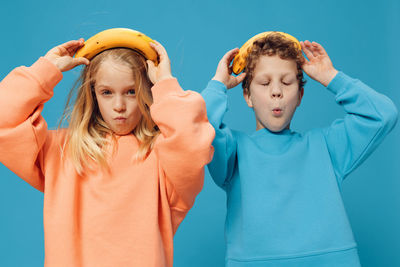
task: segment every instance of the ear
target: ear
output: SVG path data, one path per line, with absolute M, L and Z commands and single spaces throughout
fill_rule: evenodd
M 300 91 L 298 102 L 297 106 L 299 106 L 301 103 L 304 93 L 304 88 L 301 88 Z
M 250 91 L 249 89 L 247 94 L 243 89 L 243 96 L 247 104 L 250 108 L 253 108 L 253 105 L 252 100 L 250 95 Z

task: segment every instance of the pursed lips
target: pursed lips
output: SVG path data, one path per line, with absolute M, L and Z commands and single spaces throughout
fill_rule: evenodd
M 125 117 L 119 116 L 121 117 L 117 117 L 113 119 L 116 120 L 118 122 L 123 122 L 127 119 Z
M 278 116 L 282 114 L 282 109 L 278 107 L 274 108 L 273 107 L 272 111 L 275 116 Z

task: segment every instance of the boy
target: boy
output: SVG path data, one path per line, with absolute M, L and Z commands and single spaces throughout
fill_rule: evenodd
M 308 266 L 360 266 L 356 246 L 341 198 L 340 190 L 343 179 L 361 163 L 376 147 L 396 124 L 397 111 L 391 100 L 373 90 L 361 82 L 351 78 L 334 68 L 329 57 L 321 45 L 307 41 L 299 43 L 276 31 L 254 42 L 248 56 L 244 73 L 236 77 L 231 75 L 230 63 L 239 49 L 230 50 L 220 61 L 215 75 L 202 94 L 206 102 L 208 117 L 216 130 L 216 135 L 213 145 L 215 149 L 214 157 L 208 168 L 216 184 L 224 189 L 227 195 L 227 213 L 225 229 L 227 249 L 225 262 L 227 266 Z M 300 105 L 304 89 L 303 71 L 336 95 L 336 102 L 344 107 L 347 114 L 344 119 L 336 120 L 329 128 L 311 130 L 303 135 L 290 130 L 290 123 L 296 108 Z M 243 94 L 248 106 L 254 110 L 257 130 L 250 135 L 229 129 L 222 121 L 227 108 L 227 90 L 242 82 Z M 302 49 L 309 60 L 302 57 Z

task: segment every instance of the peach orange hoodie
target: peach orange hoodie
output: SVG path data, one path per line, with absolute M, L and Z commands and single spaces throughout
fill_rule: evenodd
M 132 160 L 138 148 L 138 141 L 134 135 L 118 136 L 116 152 L 109 159 L 110 173 L 99 169 L 88 172 L 84 177 L 78 175 L 68 157 L 62 155 L 61 150 L 66 137 L 66 130 L 48 130 L 47 125 L 41 114 L 44 103 L 52 97 L 53 89 L 62 78 L 62 73 L 51 63 L 42 57 L 30 67 L 19 67 L 13 70 L 0 84 L 0 161 L 16 174 L 44 194 L 45 266 L 58 267 L 120 267 L 125 266 L 146 267 L 173 266 L 173 236 L 203 186 L 204 166 L 211 160 L 213 153 L 212 141 L 215 133 L 207 118 L 205 104 L 200 94 L 192 91 L 182 91 L 176 79 L 171 78 L 161 81 L 152 87 L 154 102 L 150 109 L 152 117 L 162 132 L 157 138 L 154 148 L 146 160 L 138 163 Z

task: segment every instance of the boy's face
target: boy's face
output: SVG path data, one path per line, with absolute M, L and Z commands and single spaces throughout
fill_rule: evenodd
M 254 70 L 254 77 L 249 87 L 250 95 L 245 93 L 244 96 L 249 107 L 253 108 L 256 118 L 257 126 L 257 130 L 266 128 L 273 132 L 279 132 L 285 129 L 289 129 L 291 120 L 297 107 L 300 105 L 304 90 L 299 88 L 299 84 L 297 78 L 297 66 L 295 60 L 286 60 L 282 59 L 277 55 L 272 56 L 262 55 L 259 59 Z

